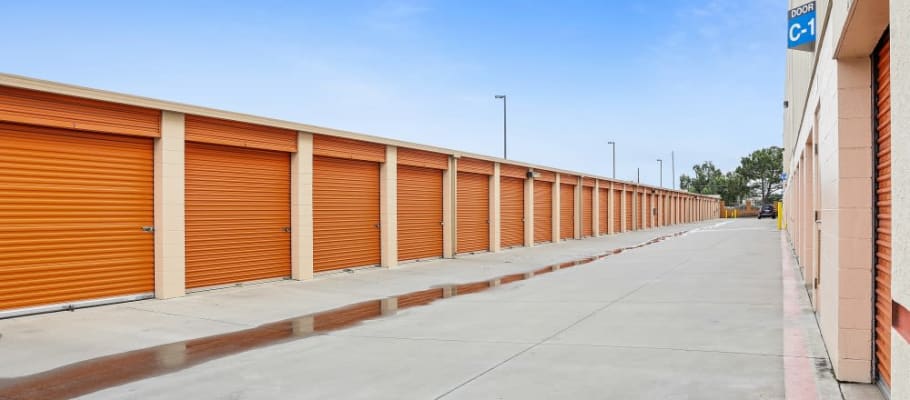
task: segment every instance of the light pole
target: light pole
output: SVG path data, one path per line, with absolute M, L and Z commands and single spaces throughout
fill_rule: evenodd
M 507 100 L 506 95 L 494 95 L 495 99 L 503 99 L 503 158 L 507 160 Z
M 615 181 L 616 175 L 616 144 L 613 140 L 608 142 L 612 147 L 612 176 Z
M 671 165 L 672 185 L 672 189 L 676 189 L 675 184 L 675 178 L 676 180 L 675 171 L 675 152 L 671 151 Z
M 663 187 L 662 180 L 662 159 L 657 159 L 658 165 L 659 163 L 660 179 L 659 178 L 660 185 L 658 185 L 662 188 Z

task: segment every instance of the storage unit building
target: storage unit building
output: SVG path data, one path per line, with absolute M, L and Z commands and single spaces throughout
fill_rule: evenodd
M 598 191 L 595 179 L 561 172 L 561 185 L 555 185 L 558 174 L 520 163 L 306 125 L 33 80 L 0 73 L 0 317 L 81 306 L 149 297 L 171 298 L 193 290 L 271 279 L 310 279 L 316 273 L 410 261 L 600 234 L 620 229 L 623 199 L 620 191 L 611 192 L 608 179 Z M 631 199 L 626 212 L 633 213 Z

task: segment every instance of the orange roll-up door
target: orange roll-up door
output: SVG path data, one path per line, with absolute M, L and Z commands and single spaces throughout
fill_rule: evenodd
M 185 147 L 186 211 L 186 288 L 194 288 L 271 278 L 290 277 L 290 153 L 202 143 L 187 142 Z
M 638 230 L 644 229 L 644 217 L 646 205 L 645 204 L 645 199 L 644 194 L 639 192 L 637 195 L 638 201 L 637 205 L 638 211 L 636 220 L 637 224 L 636 226 Z
M 535 180 L 534 185 L 534 239 L 535 243 L 549 242 L 552 241 L 552 210 L 552 199 L 553 183 L 539 180 Z
M 524 242 L 524 179 L 509 177 L 501 177 L 501 190 L 500 225 L 501 247 L 505 248 L 507 247 L 522 246 Z
M 398 260 L 410 260 L 441 257 L 443 253 L 443 170 L 437 169 L 398 165 L 397 191 L 398 219 Z
M 892 227 L 891 132 L 890 47 L 888 31 L 875 54 L 875 130 L 877 154 L 876 153 L 875 206 L 876 223 L 875 242 L 875 349 L 877 375 L 886 386 L 891 387 L 891 335 L 892 331 L 891 258 Z
M 618 190 L 613 190 L 613 221 L 614 233 L 618 233 L 622 231 L 622 192 Z
M 482 174 L 463 172 L 458 172 L 457 181 L 457 237 L 456 252 L 461 253 L 489 250 L 489 176 Z
M 582 187 L 582 235 L 585 237 L 593 236 L 593 187 Z
M 575 186 L 570 184 L 560 183 L 560 239 L 569 239 L 574 238 L 575 200 Z
M 599 191 L 599 226 L 598 226 L 600 234 L 604 234 L 608 233 L 609 213 L 610 194 L 610 190 L 605 188 L 600 188 Z
M 153 225 L 153 141 L 147 138 L 76 132 L 69 130 L 0 123 L 0 257 L 0 310 L 153 292 L 154 288 L 154 236 L 141 228 Z
M 633 218 L 634 200 L 633 193 L 627 190 L 626 192 L 625 206 L 626 228 L 627 231 L 631 231 L 633 228 Z
M 372 266 L 380 264 L 380 166 L 379 162 L 318 156 L 314 156 L 313 165 L 313 216 L 314 238 L 314 271 L 319 272 L 355 267 Z

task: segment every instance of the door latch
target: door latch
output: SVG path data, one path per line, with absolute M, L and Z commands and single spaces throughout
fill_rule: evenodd
M 154 226 L 142 226 L 141 228 L 143 232 L 153 233 L 155 230 Z
M 286 233 L 290 233 L 292 228 L 287 226 L 282 228 L 282 231 Z

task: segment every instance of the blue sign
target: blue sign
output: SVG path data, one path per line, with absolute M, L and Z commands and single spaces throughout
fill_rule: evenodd
M 788 176 L 787 173 L 783 173 L 780 175 L 780 179 L 783 181 L 786 181 Z
M 788 49 L 806 50 L 813 51 L 816 39 L 816 33 L 817 29 L 816 22 L 816 2 L 813 1 L 803 5 L 789 10 L 788 15 Z

